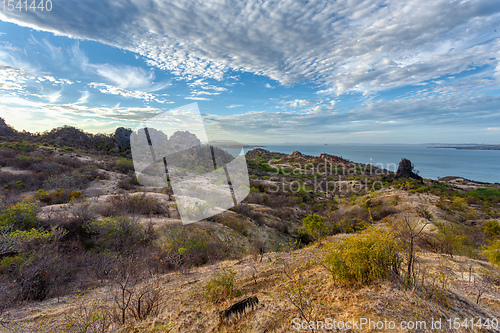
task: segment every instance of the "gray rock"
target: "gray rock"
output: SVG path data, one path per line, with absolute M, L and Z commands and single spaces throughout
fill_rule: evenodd
M 131 129 L 127 129 L 123 127 L 120 127 L 116 129 L 114 136 L 119 149 L 123 150 L 128 149 L 130 149 L 130 138 L 132 131 Z

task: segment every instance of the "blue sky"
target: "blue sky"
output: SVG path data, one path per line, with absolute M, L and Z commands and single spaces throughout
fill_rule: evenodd
M 297 1 L 293 0 L 203 1 L 169 0 L 92 0 L 80 1 L 52 0 L 52 11 L 0 10 L 0 116 L 16 128 L 36 132 L 64 125 L 72 125 L 90 132 L 112 132 L 118 126 L 132 127 L 164 111 L 197 102 L 210 131 L 222 138 L 257 144 L 284 143 L 500 143 L 500 2 L 493 0 L 458 1 L 382 0 Z

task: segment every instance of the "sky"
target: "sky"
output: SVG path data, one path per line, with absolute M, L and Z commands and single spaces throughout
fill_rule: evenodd
M 208 131 L 220 139 L 229 139 L 249 144 L 298 143 L 304 144 L 367 143 L 500 143 L 500 0 L 344 0 L 330 1 L 310 0 L 90 0 L 80 1 L 58 0 L 36 0 L 37 8 L 26 8 L 26 2 L 0 8 L 0 116 L 18 130 L 40 132 L 64 125 L 71 125 L 92 133 L 110 133 L 120 126 L 131 128 L 165 111 L 197 103 Z

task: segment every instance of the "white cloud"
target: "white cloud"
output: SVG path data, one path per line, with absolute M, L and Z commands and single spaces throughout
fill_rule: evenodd
M 63 54 L 62 49 L 61 47 L 57 47 L 49 42 L 46 38 L 42 39 L 42 41 L 37 40 L 32 34 L 30 40 L 41 47 L 50 58 L 54 61 L 59 63 L 63 61 Z
M 241 115 L 209 116 L 217 128 L 233 133 L 247 133 L 255 138 L 277 136 L 295 138 L 298 128 L 312 139 L 319 134 L 340 133 L 346 134 L 436 126 L 478 126 L 496 135 L 500 106 L 497 94 L 500 77 L 500 2 L 491 0 L 459 1 L 439 0 L 423 2 L 419 0 L 353 0 L 296 2 L 292 0 L 246 1 L 202 0 L 87 0 L 74 2 L 60 2 L 50 15 L 38 12 L 0 12 L 0 19 L 76 38 L 95 40 L 134 52 L 147 58 L 149 64 L 171 71 L 180 80 L 187 80 L 192 94 L 184 99 L 201 100 L 227 92 L 231 84 L 226 80 L 245 71 L 268 77 L 261 85 L 271 90 L 280 83 L 286 85 L 304 81 L 319 85 L 319 101 L 314 102 L 299 98 L 286 102 L 275 101 L 280 112 L 253 111 Z M 166 85 L 155 83 L 155 72 L 136 67 L 105 64 L 91 64 L 76 43 L 71 49 L 72 64 L 101 77 L 89 86 L 105 93 L 149 101 L 166 102 L 153 93 Z M 10 61 L 6 63 L 13 68 L 0 68 L 0 89 L 13 91 L 22 90 L 27 77 L 22 65 Z M 101 116 L 128 117 L 120 108 L 89 109 L 81 106 L 89 100 L 84 91 L 76 104 L 50 107 L 55 112 L 94 114 Z M 360 101 L 338 99 L 338 103 L 329 95 L 343 95 L 352 92 L 363 93 L 365 104 L 360 107 Z M 41 41 L 40 45 L 55 59 L 61 50 Z M 409 88 L 393 91 L 377 99 L 376 93 L 404 86 Z M 58 101 L 61 97 L 54 93 L 51 101 Z M 395 101 L 381 100 L 388 97 Z
M 19 91 L 23 89 L 23 86 L 27 78 L 25 71 L 19 68 L 7 65 L 2 65 L 0 62 L 0 89 L 5 90 L 15 90 Z
M 227 91 L 227 88 L 207 83 L 204 79 L 197 79 L 188 83 L 188 87 L 189 86 L 193 88 L 199 88 L 205 90 L 212 90 L 216 92 L 223 92 Z
M 227 108 L 238 108 L 244 106 L 239 104 L 238 104 L 235 104 L 227 106 Z
M 495 75 L 496 79 L 500 81 L 500 53 L 499 53 L 497 65 L 495 71 Z
M 56 85 L 61 85 L 65 84 L 70 85 L 75 83 L 71 81 L 71 80 L 63 78 L 62 79 L 58 79 L 52 76 L 46 75 L 45 76 L 41 76 L 37 78 L 37 81 L 40 82 L 49 82 Z
M 206 101 L 211 101 L 212 99 L 204 97 L 189 96 L 187 97 L 183 98 L 189 100 Z
M 155 101 L 159 103 L 172 103 L 172 102 L 157 98 L 156 95 L 147 92 L 141 91 L 132 91 L 116 87 L 108 84 L 92 82 L 93 83 L 88 83 L 90 87 L 98 89 L 102 93 L 115 95 L 119 95 L 124 97 L 142 99 L 148 101 Z
M 88 102 L 90 95 L 91 94 L 87 91 L 83 91 L 81 96 L 75 104 L 84 104 Z
M 149 87 L 155 78 L 154 73 L 150 71 L 146 71 L 145 69 L 126 65 L 127 66 L 119 66 L 107 64 L 103 64 L 101 65 L 94 65 L 96 70 L 97 74 L 111 82 L 121 89 L 133 90 L 142 89 L 145 87 Z
M 77 104 L 57 104 L 47 103 L 40 101 L 34 101 L 17 96 L 3 96 L 0 100 L 0 107 L 6 115 L 15 120 L 15 126 L 18 128 L 35 128 L 35 130 L 44 130 L 58 126 L 75 124 L 77 127 L 82 116 L 88 119 L 95 118 L 91 121 L 96 122 L 93 127 L 95 128 L 104 127 L 96 123 L 104 120 L 99 118 L 105 118 L 106 124 L 110 124 L 111 128 L 105 124 L 106 130 L 115 128 L 118 123 L 110 123 L 110 119 L 122 122 L 127 121 L 135 122 L 149 119 L 165 111 L 160 109 L 151 107 L 121 107 L 118 105 L 114 107 L 89 107 Z
M 294 108 L 308 106 L 312 104 L 313 103 L 307 100 L 295 99 L 294 101 L 290 101 L 286 102 L 285 103 Z
M 478 129 L 489 129 L 492 133 L 497 129 L 490 124 L 500 123 L 500 97 L 491 97 L 487 96 L 477 97 L 464 96 L 460 98 L 445 95 L 441 97 L 431 96 L 404 98 L 392 101 L 382 101 L 368 102 L 359 107 L 353 108 L 348 111 L 341 109 L 335 104 L 321 102 L 299 112 L 286 110 L 277 112 L 255 111 L 226 116 L 216 115 L 207 115 L 209 131 L 223 135 L 236 137 L 242 133 L 251 140 L 259 140 L 263 142 L 276 140 L 298 142 L 300 137 L 307 142 L 315 142 L 319 136 L 334 137 L 341 135 L 351 136 L 356 133 L 392 133 L 401 132 L 403 140 L 406 132 L 418 136 L 415 132 L 435 128 L 435 138 L 445 131 L 456 132 L 459 138 L 461 133 L 477 133 Z M 426 142 L 426 134 L 420 134 L 420 142 Z
M 221 93 L 222 92 L 217 92 L 201 91 L 195 91 L 197 90 L 190 92 L 193 93 L 191 94 L 195 96 L 204 95 L 220 95 Z
M 431 2 L 386 0 L 361 0 L 328 2 L 312 1 L 306 3 L 289 0 L 272 0 L 264 2 L 253 0 L 236 2 L 231 0 L 196 1 L 172 0 L 168 1 L 146 0 L 90 0 L 83 2 L 61 2 L 49 15 L 39 12 L 0 12 L 1 19 L 74 37 L 96 40 L 138 53 L 148 58 L 150 63 L 188 79 L 209 78 L 221 80 L 229 69 L 264 75 L 283 84 L 291 84 L 305 80 L 326 84 L 335 95 L 353 91 L 367 93 L 410 84 L 415 84 L 444 75 L 453 75 L 474 66 L 495 66 L 498 62 L 490 57 L 499 51 L 500 2 L 490 0 L 460 1 L 436 0 Z M 133 89 L 137 72 L 119 81 L 115 71 L 101 73 L 117 81 L 113 83 L 122 88 Z
M 159 109 L 150 107 L 134 107 L 128 108 L 122 107 L 89 107 L 73 104 L 47 104 L 45 105 L 39 105 L 42 109 L 51 111 L 60 114 L 83 115 L 88 117 L 93 116 L 108 118 L 119 120 L 134 121 L 144 121 L 159 114 L 164 111 Z
M 49 93 L 44 94 L 44 97 L 51 103 L 55 103 L 59 101 L 62 95 L 62 90 L 58 91 L 56 91 Z

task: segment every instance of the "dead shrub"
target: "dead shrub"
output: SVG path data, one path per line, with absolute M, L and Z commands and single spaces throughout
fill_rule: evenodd
M 144 193 L 135 195 L 131 195 L 127 193 L 123 193 L 121 194 L 112 196 L 106 200 L 100 208 L 99 213 L 104 216 L 113 216 L 122 215 L 126 213 L 134 215 L 151 214 L 161 215 L 169 213 L 168 206 L 163 204 L 154 197 L 148 196 Z
M 138 182 L 136 177 L 134 176 L 127 175 L 127 176 L 119 181 L 117 185 L 119 187 L 118 188 L 126 190 L 131 190 L 135 188 L 136 186 L 140 185 Z
M 89 300 L 84 294 L 76 296 L 77 300 L 77 306 L 70 311 L 67 311 L 64 315 L 64 320 L 60 328 L 61 332 L 76 333 L 85 333 L 89 332 L 96 333 L 102 333 L 109 332 L 109 329 L 113 323 L 112 311 L 103 298 L 98 298 Z
M 388 206 L 390 207 L 382 206 L 378 209 L 373 209 L 371 212 L 372 217 L 374 221 L 378 221 L 383 219 L 386 217 L 394 214 L 398 212 L 397 211 L 394 207 Z
M 141 321 L 151 317 L 159 316 L 165 302 L 165 295 L 161 289 L 161 285 L 160 280 L 156 277 L 152 277 L 137 288 L 136 292 L 132 295 L 130 308 L 132 315 L 136 320 Z
M 56 174 L 47 178 L 44 182 L 44 188 L 52 190 L 52 189 L 56 190 L 63 189 L 73 189 L 77 187 L 77 180 L 73 176 L 66 174 Z

